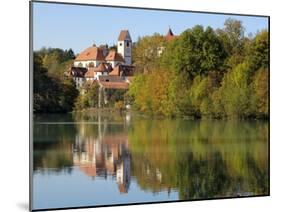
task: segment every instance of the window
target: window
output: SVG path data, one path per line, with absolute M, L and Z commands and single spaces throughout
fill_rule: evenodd
M 128 40 L 126 43 L 127 48 L 128 46 L 129 48 L 129 44 L 130 44 Z
M 122 46 L 122 43 L 119 43 L 119 46 Z

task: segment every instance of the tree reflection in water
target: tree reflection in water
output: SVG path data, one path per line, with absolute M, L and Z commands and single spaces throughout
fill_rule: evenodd
M 117 114 L 96 114 L 84 115 L 78 115 L 58 118 L 54 117 L 53 120 L 62 120 L 61 124 L 53 122 L 49 116 L 47 120 L 40 116 L 35 118 L 34 133 L 34 170 L 42 172 L 59 172 L 64 171 L 71 173 L 72 167 L 78 167 L 80 171 L 94 180 L 98 177 L 106 179 L 110 177 L 116 180 L 120 193 L 130 193 L 129 186 L 133 176 L 142 190 L 153 192 L 165 191 L 169 193 L 173 190 L 178 191 L 180 199 L 199 199 L 221 197 L 246 196 L 253 195 L 268 195 L 268 126 L 267 122 L 255 121 L 224 121 L 212 120 L 190 121 L 175 119 L 147 119 L 136 115 L 128 116 Z

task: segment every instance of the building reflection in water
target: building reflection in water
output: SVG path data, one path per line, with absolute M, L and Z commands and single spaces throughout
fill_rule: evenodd
M 93 113 L 93 115 L 87 114 L 81 117 L 75 114 L 74 120 L 65 119 L 67 124 L 57 124 L 45 122 L 35 124 L 34 130 L 36 139 L 34 143 L 34 167 L 36 179 L 45 179 L 43 175 L 59 175 L 63 180 L 65 172 L 75 179 L 77 171 L 86 177 L 76 179 L 88 181 L 92 178 L 97 179 L 93 184 L 103 182 L 99 185 L 113 185 L 116 191 L 121 193 L 143 191 L 148 194 L 165 193 L 171 194 L 172 199 L 177 192 L 179 199 L 193 199 L 261 195 L 268 194 L 268 157 L 267 153 L 268 141 L 268 127 L 266 122 L 208 121 L 198 121 L 150 119 L 134 116 L 114 114 L 109 115 Z M 85 184 L 81 181 L 81 190 L 88 189 Z M 104 189 L 100 186 L 97 186 L 96 189 Z M 75 124 L 68 124 L 70 120 Z
M 106 179 L 109 176 L 116 180 L 120 193 L 127 193 L 130 185 L 130 181 L 131 175 L 130 171 L 131 167 L 131 156 L 128 149 L 128 138 L 127 134 L 113 134 L 111 135 L 106 133 L 108 125 L 106 119 L 102 121 L 99 116 L 97 125 L 93 125 L 85 123 L 79 124 L 78 129 L 79 127 L 78 133 L 75 138 L 75 141 L 72 148 L 73 154 L 73 160 L 74 166 L 77 166 L 84 173 L 88 176 L 93 178 L 98 177 L 102 177 Z M 128 120 L 126 117 L 125 122 L 127 126 Z M 90 127 L 95 129 L 91 131 Z M 124 124 L 121 122 L 120 127 Z

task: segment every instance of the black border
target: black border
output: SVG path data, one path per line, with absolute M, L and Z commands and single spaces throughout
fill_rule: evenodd
M 33 3 L 31 0 L 29 3 L 29 211 L 33 211 L 32 206 L 33 200 L 32 196 L 33 186 Z
M 29 211 L 49 211 L 58 210 L 81 209 L 92 208 L 109 207 L 120 206 L 143 205 L 154 204 L 169 203 L 190 202 L 194 201 L 213 200 L 236 199 L 256 197 L 266 197 L 270 196 L 270 15 L 243 14 L 222 12 L 209 12 L 203 11 L 185 10 L 154 8 L 139 7 L 116 5 L 111 5 L 95 4 L 85 3 L 63 2 L 52 1 L 34 0 L 30 0 L 29 3 Z M 90 206 L 64 207 L 58 208 L 32 209 L 32 205 L 33 201 L 32 199 L 33 181 L 32 179 L 33 175 L 33 3 L 54 4 L 73 5 L 86 6 L 105 7 L 114 8 L 137 9 L 160 11 L 180 12 L 199 13 L 204 14 L 227 15 L 240 16 L 257 17 L 268 18 L 268 41 L 269 45 L 268 60 L 268 119 L 268 194 L 262 195 L 239 196 L 235 197 L 225 197 L 207 198 L 187 200 L 160 201 L 148 202 L 142 202 L 119 204 L 96 205 Z

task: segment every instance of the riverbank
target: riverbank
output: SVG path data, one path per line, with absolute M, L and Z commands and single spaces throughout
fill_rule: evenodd
M 157 114 L 145 112 L 141 112 L 135 109 L 128 109 L 122 108 L 122 109 L 114 107 L 110 107 L 98 108 L 93 107 L 91 108 L 87 108 L 80 110 L 74 110 L 70 112 L 51 112 L 53 113 L 48 112 L 46 113 L 42 112 L 38 113 L 38 112 L 33 114 L 39 114 L 87 114 L 104 113 L 123 114 L 128 113 L 132 113 L 137 116 L 145 118 L 164 119 L 173 119 L 194 120 L 258 120 L 269 121 L 269 116 L 247 116 L 243 117 L 233 116 L 219 116 L 221 117 L 215 116 L 207 116 L 203 115 L 199 116 L 197 114 L 185 115 L 167 115 Z
M 269 120 L 269 116 L 250 116 L 246 117 L 231 116 L 233 117 L 225 116 L 219 116 L 221 117 L 215 116 L 208 116 L 202 115 L 204 116 L 198 116 L 197 114 L 185 115 L 166 115 L 149 113 L 145 112 L 141 112 L 135 109 L 123 109 L 112 107 L 107 107 L 103 108 L 88 108 L 80 110 L 72 111 L 71 113 L 75 114 L 84 113 L 82 114 L 88 113 L 92 114 L 93 113 L 111 113 L 120 114 L 131 113 L 137 116 L 145 118 L 164 119 L 173 119 L 194 120 L 265 120 L 263 121 Z

